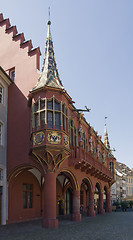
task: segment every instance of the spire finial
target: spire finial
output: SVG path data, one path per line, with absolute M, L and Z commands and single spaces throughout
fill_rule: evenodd
M 105 124 L 106 126 L 106 121 L 107 117 L 105 117 Z
M 48 25 L 51 25 L 50 16 L 50 6 L 48 9 Z
M 110 149 L 110 146 L 108 136 L 106 125 L 106 121 L 107 117 L 105 117 L 105 123 L 104 136 L 104 143 L 107 148 Z

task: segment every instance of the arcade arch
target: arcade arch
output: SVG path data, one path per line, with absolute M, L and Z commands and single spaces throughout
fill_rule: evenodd
M 58 216 L 61 215 L 71 215 L 73 212 L 73 197 L 74 193 L 77 189 L 78 187 L 78 183 L 76 179 L 76 178 L 72 172 L 66 169 L 63 169 L 58 175 L 56 179 L 56 188 L 57 204 L 56 211 Z
M 94 197 L 95 210 L 97 214 L 103 214 L 104 213 L 103 202 L 103 193 L 102 186 L 100 182 L 97 182 L 95 186 Z
M 88 178 L 84 178 L 81 183 L 80 192 L 80 210 L 82 214 L 87 214 L 89 216 L 95 216 L 94 207 L 94 194 L 93 185 L 90 179 Z
M 8 179 L 8 187 L 9 205 L 9 215 L 8 222 L 23 221 L 28 218 L 28 219 L 32 219 L 36 217 L 41 217 L 42 212 L 41 214 L 42 205 L 41 207 L 42 197 L 42 177 L 41 173 L 37 168 L 29 166 L 20 166 L 19 168 L 15 169 L 9 174 Z

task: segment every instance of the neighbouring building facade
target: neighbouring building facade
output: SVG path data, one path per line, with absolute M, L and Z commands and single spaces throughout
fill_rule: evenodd
M 8 88 L 11 84 L 12 82 L 8 75 L 4 72 L 4 71 L 0 66 L 0 224 L 6 224 L 7 214 L 8 214 L 7 207 L 7 176 L 6 172 L 7 168 L 6 164 L 7 154 L 7 119 L 8 101 Z
M 133 200 L 133 170 L 131 169 L 126 165 L 120 162 L 116 162 L 116 168 L 120 170 L 123 175 L 122 180 L 123 178 L 125 182 L 125 186 L 124 190 L 125 194 L 121 196 L 125 199 L 128 200 Z
M 115 183 L 112 185 L 111 190 L 111 201 L 112 203 L 116 201 L 126 200 L 127 201 L 133 201 L 133 170 L 131 169 L 126 165 L 120 162 L 116 161 L 115 166 Z
M 0 14 L 0 64 L 9 75 L 14 78 L 14 82 L 10 87 L 8 100 L 8 118 L 7 125 L 8 129 L 7 150 L 7 170 L 8 192 L 8 223 L 28 220 L 29 219 L 42 218 L 43 227 L 54 228 L 58 227 L 58 216 L 62 215 L 71 215 L 72 221 L 81 221 L 81 213 L 84 212 L 89 216 L 95 216 L 96 213 L 102 214 L 111 211 L 110 200 L 110 192 L 111 186 L 114 182 L 114 173 L 115 159 L 111 152 L 108 140 L 107 130 L 105 130 L 104 144 L 100 137 L 91 125 L 87 123 L 83 115 L 75 107 L 72 99 L 64 88 L 59 76 L 55 60 L 50 27 L 52 22 L 48 21 L 48 31 L 46 41 L 45 53 L 43 66 L 40 75 L 38 73 L 40 52 L 39 48 L 33 49 L 31 41 L 25 41 L 23 33 L 19 34 L 17 32 L 16 26 L 11 26 L 9 19 L 4 19 L 2 14 Z

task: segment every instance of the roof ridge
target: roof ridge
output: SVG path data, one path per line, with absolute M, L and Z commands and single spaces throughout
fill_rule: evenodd
M 36 54 L 35 55 L 37 56 L 36 60 L 37 58 L 37 69 L 41 68 L 39 66 L 39 62 L 40 58 L 39 60 L 41 54 L 40 49 L 39 47 L 35 48 L 33 48 L 32 41 L 33 40 L 25 40 L 24 33 L 22 32 L 23 33 L 18 33 L 16 25 L 15 26 L 11 26 L 9 18 L 5 19 L 4 18 L 2 13 L 0 13 L 0 27 L 4 27 L 2 26 L 6 25 L 5 33 L 9 34 L 12 33 L 13 33 L 12 41 L 16 41 L 20 40 L 20 48 L 24 49 L 24 48 L 28 47 L 27 55 L 28 54 L 29 56 L 29 52 L 33 51 L 32 52 L 32 55 Z M 39 50 L 36 50 L 37 49 Z

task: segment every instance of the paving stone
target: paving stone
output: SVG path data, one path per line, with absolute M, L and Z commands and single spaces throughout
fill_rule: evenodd
M 41 220 L 36 220 L 28 222 L 22 223 L 11 224 L 4 226 L 0 226 L 0 240 L 43 240 L 41 239 L 48 240 L 104 240 L 133 240 L 133 212 L 113 212 L 111 213 L 107 213 L 103 215 L 98 215 L 93 218 L 87 217 L 83 217 L 82 222 L 73 222 L 69 220 L 59 220 L 59 229 L 44 229 L 41 224 Z

